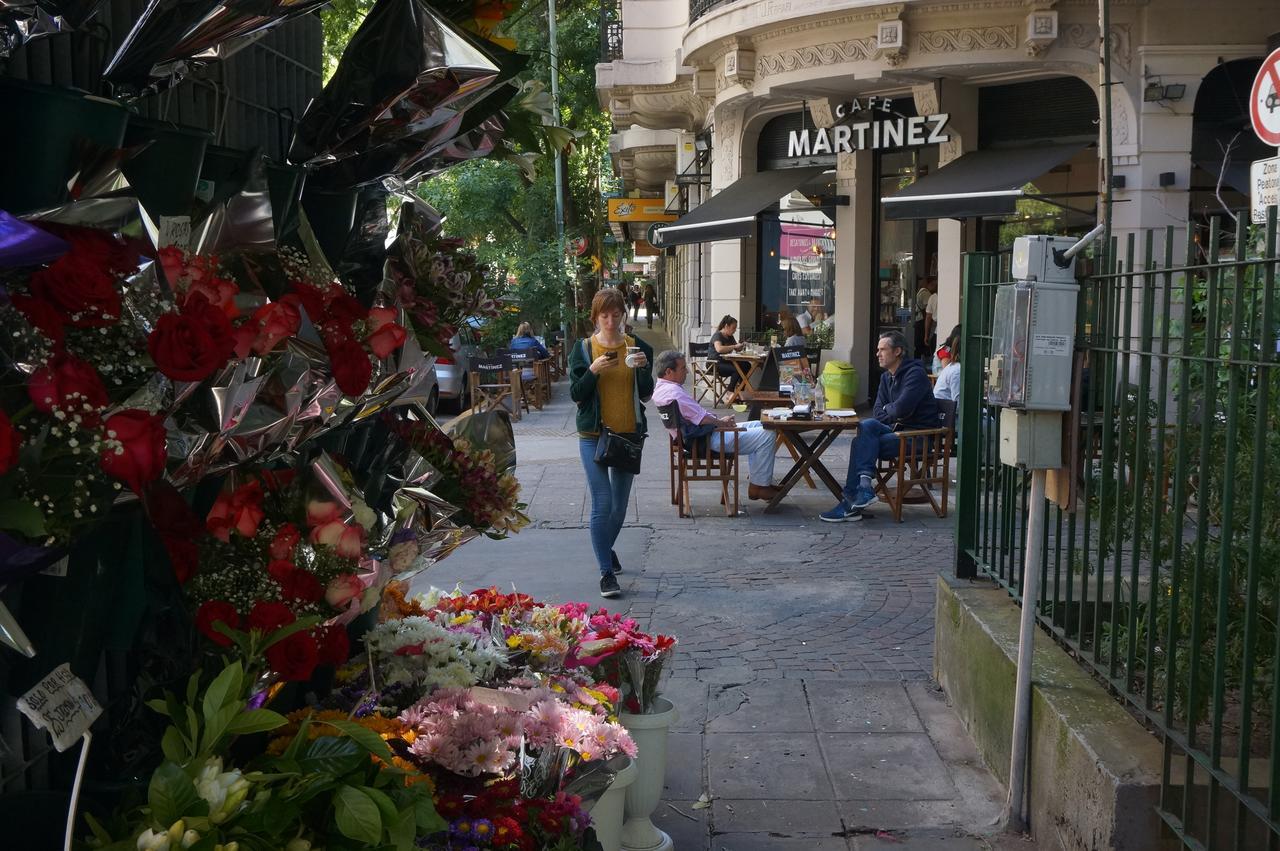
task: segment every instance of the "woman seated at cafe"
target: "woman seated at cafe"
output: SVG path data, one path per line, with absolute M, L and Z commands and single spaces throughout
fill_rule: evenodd
M 721 360 L 722 355 L 740 352 L 746 346 L 737 342 L 735 336 L 738 325 L 737 319 L 729 315 L 725 315 L 720 321 L 715 332 L 711 337 L 707 360 L 717 363 L 717 372 L 726 378 L 727 387 L 732 391 L 740 381 L 740 376 L 733 364 L 729 362 Z
M 807 340 L 803 333 L 797 320 L 792 316 L 788 315 L 781 320 L 781 330 L 785 338 L 783 345 L 787 347 L 801 346 L 802 347 L 807 345 Z
M 951 336 L 939 351 L 939 355 L 945 350 L 947 356 L 942 360 L 945 364 L 937 375 L 934 387 L 934 398 L 958 402 L 960 389 L 960 353 L 961 333 L 960 326 L 956 326 Z
M 545 359 L 550 357 L 548 351 L 538 339 L 534 336 L 531 324 L 525 320 L 518 326 L 516 335 L 512 340 L 509 347 L 512 351 L 531 351 L 537 359 Z M 522 381 L 527 382 L 534 378 L 534 370 L 530 367 L 524 367 L 521 373 Z

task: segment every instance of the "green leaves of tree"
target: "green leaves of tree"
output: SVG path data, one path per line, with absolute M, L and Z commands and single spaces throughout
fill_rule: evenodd
M 155 771 L 149 784 L 148 797 L 152 818 L 159 824 L 168 825 L 185 816 L 207 814 L 207 804 L 198 795 L 194 784 L 181 767 L 174 763 L 166 761 Z
M 364 789 L 351 786 L 344 786 L 339 788 L 334 798 L 334 810 L 336 823 L 340 832 L 345 836 L 351 839 L 372 844 L 378 844 L 382 837 L 382 816 L 377 805 L 373 799 Z

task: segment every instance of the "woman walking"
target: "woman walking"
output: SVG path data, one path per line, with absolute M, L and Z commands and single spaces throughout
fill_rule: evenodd
M 657 293 L 652 283 L 646 283 L 643 294 L 643 298 L 646 310 L 646 315 L 648 328 L 652 328 L 654 316 L 659 312 L 659 306 Z
M 619 291 L 607 287 L 597 292 L 591 303 L 591 319 L 596 331 L 591 337 L 577 342 L 569 352 L 570 395 L 578 407 L 576 418 L 581 458 L 591 499 L 590 537 L 600 574 L 600 595 L 607 598 L 620 597 L 621 590 L 615 574 L 622 570 L 613 548 L 624 521 L 634 474 L 596 460 L 603 427 L 631 441 L 642 441 L 647 429 L 642 401 L 650 398 L 655 387 L 650 364 L 652 349 L 643 341 L 624 335 L 627 303 Z M 629 357 L 628 348 L 638 348 Z

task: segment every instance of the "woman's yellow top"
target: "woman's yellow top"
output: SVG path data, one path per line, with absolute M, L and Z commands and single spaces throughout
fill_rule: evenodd
M 628 345 L 634 345 L 632 338 L 624 338 L 624 342 L 614 347 L 603 346 L 593 334 L 591 338 L 592 347 L 591 361 L 610 351 L 618 352 L 616 364 L 602 370 L 597 377 L 596 393 L 600 403 L 601 422 L 611 430 L 621 433 L 635 433 L 636 427 L 635 394 L 633 369 L 625 364 Z

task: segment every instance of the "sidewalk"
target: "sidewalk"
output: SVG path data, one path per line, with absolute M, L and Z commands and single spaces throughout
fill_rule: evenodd
M 816 515 L 834 502 L 828 492 L 797 487 L 775 514 L 765 515 L 762 502 L 743 502 L 740 517 L 726 518 L 715 486 L 693 488 L 694 518 L 680 519 L 671 505 L 664 432 L 653 409 L 644 466 L 634 485 L 629 520 L 618 541 L 623 598 L 603 602 L 586 529 L 589 510 L 566 380 L 554 384 L 551 404 L 516 423 L 518 474 L 533 524 L 507 541 L 476 540 L 419 578 L 417 586 L 511 587 L 550 600 L 581 600 L 628 612 L 644 626 L 680 639 L 663 692 L 682 714 L 669 745 L 666 796 L 653 818 L 682 851 L 831 851 L 835 849 L 973 849 L 995 847 L 994 822 L 1003 808 L 1004 791 L 980 762 L 970 740 L 931 678 L 935 575 L 949 568 L 952 548 L 951 519 L 939 520 L 927 506 L 909 506 L 900 525 L 883 506 L 860 523 L 825 524 Z M 842 439 L 823 459 L 839 479 L 846 468 L 849 439 Z M 637 331 L 658 351 L 672 347 L 664 332 L 642 328 Z M 778 460 L 780 478 L 791 460 L 784 454 Z

